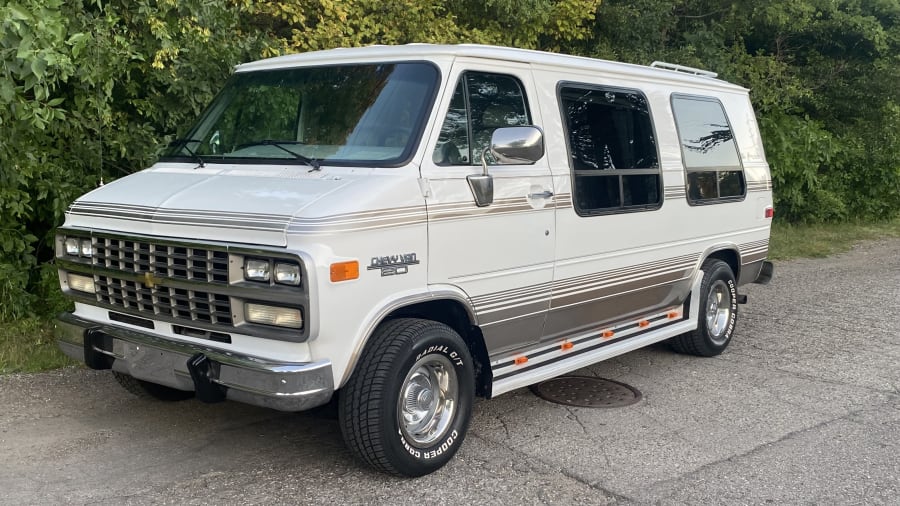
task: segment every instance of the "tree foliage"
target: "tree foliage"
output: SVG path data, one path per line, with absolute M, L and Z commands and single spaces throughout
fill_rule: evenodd
M 161 145 L 199 114 L 237 63 L 288 53 L 347 46 L 419 42 L 499 44 L 643 63 L 662 60 L 716 70 L 724 78 L 751 88 L 776 186 L 776 203 L 780 219 L 812 221 L 895 217 L 900 209 L 900 13 L 900 0 L 627 0 L 330 0 L 130 0 L 0 0 L 0 321 L 33 312 L 35 299 L 54 283 L 53 268 L 38 268 L 52 257 L 52 232 L 62 221 L 65 208 L 78 195 L 104 181 L 124 175 L 151 164 Z

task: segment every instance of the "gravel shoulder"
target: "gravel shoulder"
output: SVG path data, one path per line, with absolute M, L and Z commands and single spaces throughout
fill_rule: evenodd
M 169 404 L 137 399 L 119 387 L 109 373 L 74 367 L 42 374 L 0 376 L 0 504 L 182 504 L 337 503 L 436 504 L 441 503 L 546 504 L 690 504 L 834 503 L 897 504 L 900 491 L 900 291 L 900 239 L 868 242 L 833 258 L 778 262 L 772 285 L 745 287 L 750 303 L 742 307 L 734 340 L 723 356 L 707 359 L 677 355 L 660 344 L 579 371 L 631 384 L 644 394 L 641 403 L 618 409 L 569 408 L 545 402 L 524 388 L 476 405 L 470 434 L 453 462 L 435 474 L 416 480 L 385 477 L 358 465 L 344 447 L 335 415 L 327 410 L 297 414 L 280 413 L 234 403 L 207 405 L 194 401 Z

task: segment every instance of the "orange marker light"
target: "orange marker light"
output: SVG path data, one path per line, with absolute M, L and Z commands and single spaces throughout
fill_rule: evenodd
M 348 261 L 346 262 L 342 262 L 331 264 L 330 269 L 330 278 L 332 282 L 338 282 L 356 279 L 359 277 L 359 265 L 358 261 Z
M 572 349 L 574 346 L 574 344 L 568 341 L 566 341 L 561 344 L 561 350 L 565 351 L 566 350 Z
M 640 328 L 648 327 L 650 324 L 650 322 L 646 320 L 643 320 L 638 323 L 638 324 Z
M 674 319 L 679 317 L 679 313 L 676 311 L 672 311 L 668 313 L 667 314 L 668 319 Z
M 515 365 L 520 365 L 524 364 L 528 362 L 528 358 L 524 356 L 519 356 L 514 359 L 514 361 Z
M 602 337 L 605 339 L 607 339 L 612 338 L 615 334 L 614 332 L 610 330 L 607 330 L 602 333 Z

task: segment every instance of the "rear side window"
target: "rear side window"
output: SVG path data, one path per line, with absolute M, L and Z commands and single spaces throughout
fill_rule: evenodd
M 565 84 L 560 87 L 560 100 L 564 118 L 573 177 L 573 199 L 577 213 L 582 216 L 658 208 L 661 200 L 660 177 L 656 140 L 646 97 L 640 91 L 578 84 Z
M 746 191 L 745 180 L 733 132 L 722 105 L 719 101 L 711 98 L 674 95 L 672 99 L 673 112 L 680 139 L 682 155 L 687 177 L 687 192 L 689 201 L 699 204 L 742 199 Z

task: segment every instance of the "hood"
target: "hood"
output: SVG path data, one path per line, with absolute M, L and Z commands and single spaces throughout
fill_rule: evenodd
M 173 166 L 157 166 L 121 179 L 94 190 L 78 199 L 67 212 L 66 225 L 147 235 L 280 246 L 286 246 L 286 231 L 293 218 L 316 201 L 353 182 L 319 173 L 310 174 L 303 168 L 264 167 L 188 168 Z

